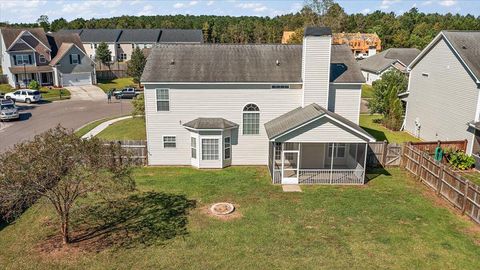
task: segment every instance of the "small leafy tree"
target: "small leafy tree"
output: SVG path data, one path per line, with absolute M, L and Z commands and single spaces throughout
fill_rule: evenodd
M 50 30 L 50 26 L 49 19 L 47 15 L 40 15 L 40 16 L 37 20 L 37 24 L 45 30 L 45 31 L 49 31 Z
M 69 230 L 72 208 L 74 208 L 80 198 L 96 195 L 100 198 L 111 199 L 121 191 L 132 190 L 135 184 L 130 177 L 130 171 L 128 163 L 120 157 L 125 156 L 120 147 L 116 145 L 105 146 L 103 142 L 95 138 L 84 140 L 67 130 L 59 126 L 35 137 L 32 141 L 15 145 L 13 149 L 6 152 L 0 156 L 0 166 L 2 170 L 0 177 L 0 212 L 5 219 L 12 219 L 18 216 L 25 208 L 30 206 L 38 199 L 43 197 L 52 205 L 59 219 L 59 227 L 64 244 L 71 242 Z
M 127 74 L 132 77 L 134 82 L 138 84 L 140 88 L 140 78 L 143 72 L 146 63 L 146 59 L 143 53 L 140 48 L 136 47 L 133 52 L 131 58 L 131 59 L 127 64 Z
M 132 116 L 135 117 L 140 115 L 143 116 L 145 115 L 145 110 L 144 95 L 142 94 L 133 99 L 132 102 L 133 108 L 132 112 Z
M 403 115 L 403 107 L 398 96 L 399 93 L 405 92 L 408 86 L 408 81 L 406 76 L 398 70 L 392 70 L 383 74 L 380 80 L 375 81 L 373 84 L 373 97 L 369 100 L 368 105 L 371 113 L 378 113 L 383 115 L 384 125 L 391 129 L 396 130 L 400 129 Z
M 108 47 L 108 45 L 104 42 L 103 42 L 99 44 L 96 50 L 95 57 L 95 59 L 101 63 L 110 67 L 111 57 L 111 52 Z
M 40 85 L 36 80 L 32 80 L 31 82 L 30 80 L 29 86 L 28 84 L 29 89 L 39 90 L 40 89 Z

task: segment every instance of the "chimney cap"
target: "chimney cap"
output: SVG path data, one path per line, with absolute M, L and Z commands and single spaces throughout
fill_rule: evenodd
M 332 35 L 332 31 L 331 28 L 327 27 L 315 27 L 311 26 L 306 28 L 304 32 L 304 36 L 330 36 Z

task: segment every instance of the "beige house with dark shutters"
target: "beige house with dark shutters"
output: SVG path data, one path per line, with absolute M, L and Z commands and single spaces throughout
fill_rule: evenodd
M 367 143 L 375 139 L 358 126 L 359 120 L 361 89 L 364 79 L 348 45 L 332 45 L 332 34 L 329 28 L 306 28 L 303 45 L 233 45 L 211 44 L 172 44 L 158 45 L 151 50 L 141 81 L 145 88 L 145 102 L 149 165 L 189 165 L 199 168 L 222 168 L 234 165 L 267 165 L 274 184 L 363 184 L 365 179 L 365 164 Z
M 95 68 L 92 61 L 87 55 L 78 35 L 73 33 L 63 34 L 53 33 L 45 33 L 43 28 L 24 29 L 2 28 L 0 31 L 0 40 L 1 64 L 3 73 L 7 75 L 8 83 L 13 87 L 26 87 L 30 81 L 35 80 L 39 82 L 42 86 L 47 86 L 51 85 L 58 86 L 86 85 L 95 83 Z

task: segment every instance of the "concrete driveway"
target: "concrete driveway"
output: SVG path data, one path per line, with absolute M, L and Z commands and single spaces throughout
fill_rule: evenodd
M 71 100 L 76 101 L 82 100 L 97 101 L 104 101 L 108 98 L 104 91 L 100 88 L 94 85 L 87 85 L 83 86 L 74 86 L 64 87 L 69 90 L 71 94 Z
M 29 104 L 17 103 L 20 109 L 20 120 L 9 122 L 0 122 L 0 154 L 17 143 L 33 138 L 34 136 L 58 125 L 71 129 L 76 129 L 89 122 L 106 117 L 119 116 L 130 114 L 132 108 L 130 100 L 114 100 L 113 103 L 108 104 L 105 96 L 102 101 L 84 100 L 70 100 L 39 104 Z

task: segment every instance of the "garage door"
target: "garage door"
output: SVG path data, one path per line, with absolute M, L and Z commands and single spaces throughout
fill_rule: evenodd
M 73 86 L 90 85 L 92 84 L 91 79 L 91 73 L 73 73 L 71 74 L 62 74 L 62 85 L 65 86 Z

